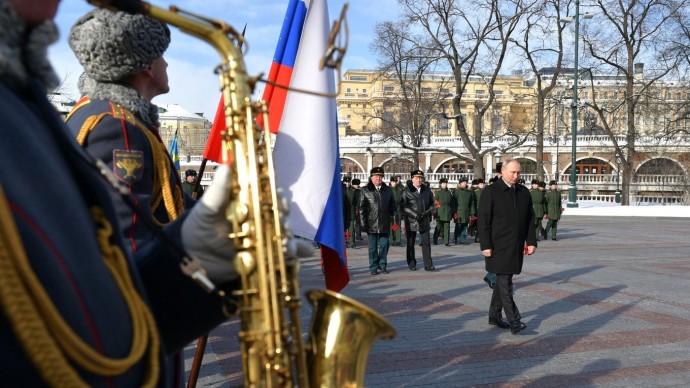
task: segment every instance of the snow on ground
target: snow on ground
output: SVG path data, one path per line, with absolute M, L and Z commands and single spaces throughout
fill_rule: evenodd
M 563 203 L 564 212 L 563 216 L 622 216 L 645 217 L 685 217 L 690 218 L 690 206 L 650 204 L 645 204 L 626 206 L 620 206 L 620 204 L 600 201 L 578 201 L 579 208 L 568 208 L 565 200 Z

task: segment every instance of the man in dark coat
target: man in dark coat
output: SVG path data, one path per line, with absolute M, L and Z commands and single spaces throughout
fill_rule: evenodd
M 391 188 L 383 183 L 384 171 L 382 167 L 373 167 L 370 172 L 370 180 L 366 186 L 361 191 L 359 207 L 360 211 L 360 220 L 361 230 L 368 234 L 369 248 L 369 257 L 370 271 L 372 275 L 377 275 L 380 273 L 388 274 L 387 265 L 387 254 L 389 247 L 388 237 L 390 228 L 391 220 L 396 210 L 396 205 Z
M 520 163 L 514 160 L 507 160 L 502 167 L 501 178 L 484 190 L 479 204 L 478 219 L 478 232 L 480 236 L 480 244 L 487 271 L 496 274 L 496 284 L 493 291 L 489 313 L 489 324 L 504 328 L 510 328 L 514 335 L 527 326 L 522 322 L 519 311 L 513 300 L 513 275 L 521 273 L 524 254 L 533 255 L 537 246 L 534 224 L 534 213 L 529 192 L 524 186 L 517 184 L 520 171 Z M 502 318 L 501 310 L 505 311 L 507 322 Z
M 353 190 L 353 208 L 354 216 L 353 220 L 355 220 L 354 224 L 354 229 L 353 238 L 356 238 L 356 240 L 363 240 L 361 233 L 361 228 L 359 222 L 355 221 L 358 219 L 360 211 L 359 207 L 361 192 L 360 183 L 361 183 L 360 179 L 354 178 L 356 179 L 352 179 L 351 186 Z M 352 246 L 354 247 L 354 241 Z
M 402 207 L 405 220 L 407 244 L 407 263 L 410 270 L 416 271 L 416 262 L 414 248 L 417 231 L 421 236 L 422 253 L 425 270 L 430 271 L 436 270 L 431 259 L 430 236 L 430 222 L 434 208 L 434 197 L 432 192 L 428 186 L 423 184 L 424 173 L 418 169 L 411 172 L 412 179 L 403 192 L 402 197 Z

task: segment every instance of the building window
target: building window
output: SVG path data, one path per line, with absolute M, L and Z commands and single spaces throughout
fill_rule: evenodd
M 421 90 L 422 93 L 432 93 L 432 88 L 428 87 L 422 87 Z
M 350 80 L 353 81 L 367 81 L 367 77 L 365 76 L 350 76 Z
M 479 95 L 481 95 L 485 94 L 486 91 L 484 90 L 476 90 L 476 92 L 475 93 Z
M 348 93 L 352 92 L 351 91 L 351 88 L 347 88 L 346 91 Z
M 367 93 L 367 89 L 362 89 L 363 94 L 364 93 Z

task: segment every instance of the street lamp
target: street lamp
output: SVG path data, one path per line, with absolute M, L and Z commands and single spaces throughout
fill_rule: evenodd
M 622 161 L 620 157 L 621 156 L 616 156 L 617 170 L 616 181 L 615 202 L 620 204 L 621 200 L 621 192 L 619 184 L 620 182 L 620 165 Z
M 577 199 L 576 174 L 576 141 L 577 137 L 578 91 L 578 82 L 579 68 L 578 64 L 579 44 L 579 22 L 580 18 L 579 9 L 580 2 L 577 0 L 575 2 L 576 9 L 574 18 L 570 17 L 560 19 L 561 22 L 568 23 L 574 21 L 575 23 L 574 50 L 574 74 L 573 83 L 572 112 L 571 137 L 572 137 L 571 162 L 569 197 L 567 207 L 572 208 L 578 207 Z M 581 16 L 585 19 L 591 19 L 594 14 L 586 13 Z

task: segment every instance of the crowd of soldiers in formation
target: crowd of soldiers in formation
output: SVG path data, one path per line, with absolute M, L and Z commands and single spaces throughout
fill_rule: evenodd
M 468 178 L 461 178 L 458 182 L 457 187 L 450 189 L 446 178 L 440 178 L 439 187 L 434 190 L 434 194 L 436 209 L 434 216 L 436 223 L 433 235 L 433 244 L 437 246 L 441 237 L 445 246 L 456 245 L 469 245 L 473 242 L 479 242 L 476 211 L 483 189 L 501 178 L 500 173 L 486 182 L 480 178 L 472 180 L 468 186 Z M 557 241 L 557 224 L 564 209 L 561 206 L 561 194 L 557 187 L 557 181 L 550 181 L 548 190 L 546 182 L 533 179 L 529 190 L 535 215 L 535 226 L 537 235 L 546 240 L 550 232 L 552 241 Z M 360 197 L 359 193 L 361 181 L 346 176 L 343 180 L 343 187 L 345 191 L 346 213 L 346 244 L 347 248 L 357 248 L 357 241 L 363 240 L 358 221 Z M 394 216 L 394 222 L 391 226 L 389 237 L 390 246 L 402 246 L 402 239 L 404 227 L 401 212 L 401 194 L 406 185 L 400 183 L 400 177 L 392 176 L 389 183 L 393 191 L 398 210 Z M 524 179 L 520 179 L 518 183 L 527 186 Z M 450 231 L 451 221 L 454 225 L 452 236 Z M 430 182 L 424 182 L 428 187 Z M 545 227 L 543 220 L 547 221 Z

